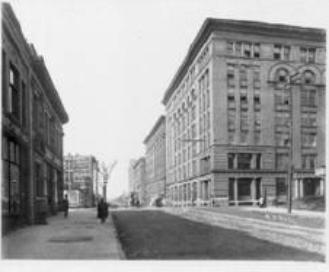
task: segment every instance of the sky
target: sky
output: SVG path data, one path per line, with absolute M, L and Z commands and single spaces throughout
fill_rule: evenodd
M 114 197 L 128 191 L 128 164 L 130 159 L 142 157 L 145 151 L 143 141 L 152 128 L 159 116 L 165 112 L 161 103 L 164 93 L 186 54 L 190 45 L 205 19 L 209 17 L 260 21 L 298 25 L 302 26 L 328 28 L 328 6 L 325 0 L 310 1 L 306 0 L 213 0 L 120 0 L 9 0 L 20 23 L 26 39 L 33 43 L 38 53 L 43 55 L 50 74 L 69 116 L 70 120 L 64 127 L 64 153 L 92 154 L 99 160 L 109 164 L 114 160 L 118 161 L 110 179 L 108 189 L 109 198 Z

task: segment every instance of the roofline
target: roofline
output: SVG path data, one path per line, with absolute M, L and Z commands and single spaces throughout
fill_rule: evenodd
M 162 123 L 165 121 L 165 117 L 164 115 L 160 115 L 160 116 L 157 120 L 155 124 L 149 133 L 144 140 L 143 142 L 145 145 L 154 134 L 157 130 L 161 124 Z
M 8 23 L 14 27 L 7 26 L 9 27 L 10 35 L 15 35 L 17 34 L 21 37 L 17 37 L 24 42 L 19 41 L 26 51 L 26 55 L 28 58 L 26 65 L 30 67 L 34 74 L 42 85 L 51 105 L 52 105 L 60 120 L 64 124 L 68 122 L 69 118 L 67 113 L 64 107 L 57 91 L 52 80 L 48 70 L 44 62 L 43 57 L 38 55 L 33 45 L 28 43 L 22 31 L 20 23 L 16 15 L 11 6 L 8 2 L 3 2 L 1 6 L 2 8 L 2 15 L 7 14 L 8 18 Z M 2 23 L 4 22 L 4 18 L 2 18 Z M 5 23 L 1 26 L 4 27 Z M 49 93 L 46 92 L 49 91 Z
M 170 83 L 166 91 L 162 100 L 162 104 L 166 105 L 170 98 L 174 90 L 179 84 L 180 80 L 184 75 L 198 53 L 200 49 L 213 31 L 222 31 L 243 33 L 263 35 L 275 37 L 281 36 L 282 37 L 299 39 L 322 42 L 326 42 L 326 30 L 319 28 L 313 28 L 296 26 L 253 21 L 207 18 L 204 22 L 201 27 L 189 48 L 187 55 L 186 55 Z
M 138 164 L 142 162 L 143 161 L 145 161 L 145 157 L 143 156 L 141 157 L 137 160 L 133 166 L 134 170 L 138 165 Z

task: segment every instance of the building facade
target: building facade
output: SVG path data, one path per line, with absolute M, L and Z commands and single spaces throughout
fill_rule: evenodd
M 129 193 L 133 193 L 135 190 L 135 188 L 134 183 L 135 185 L 134 178 L 134 168 L 133 168 L 136 162 L 136 160 L 135 159 L 131 159 L 129 160 L 128 171 L 128 191 Z
M 47 215 L 56 213 L 60 208 L 63 197 L 63 124 L 68 123 L 68 116 L 50 76 L 42 56 L 38 55 L 32 44 L 28 44 L 23 34 L 19 23 L 10 5 L 3 2 L 2 7 L 2 219 L 3 231 L 4 233 L 18 225 L 44 222 Z
M 146 205 L 146 201 L 145 196 L 146 196 L 145 191 L 146 178 L 145 163 L 145 157 L 140 157 L 136 162 L 133 167 L 133 180 L 134 188 L 133 195 L 134 193 L 134 198 L 138 203 L 138 205 L 142 205 L 142 206 Z
M 146 205 L 150 204 L 155 199 L 161 197 L 165 197 L 166 189 L 165 191 L 166 185 L 165 186 L 166 176 L 166 156 L 165 133 L 165 116 L 160 116 L 152 129 L 145 139 L 144 142 L 146 152 L 145 153 L 145 169 L 146 173 L 145 188 L 145 197 L 144 197 Z
M 186 56 L 165 93 L 162 101 L 166 108 L 166 180 L 169 199 L 176 205 L 221 205 L 250 203 L 255 205 L 262 196 L 266 196 L 268 203 L 276 203 L 287 199 L 287 166 L 293 161 L 293 179 L 292 186 L 293 198 L 299 198 L 315 195 L 320 196 L 324 194 L 325 179 L 315 175 L 315 169 L 325 166 L 325 31 L 320 29 L 252 22 L 215 19 L 207 19 L 194 40 Z
M 99 178 L 99 167 L 98 162 L 94 156 L 77 154 L 73 155 L 69 154 L 64 157 L 64 189 L 67 194 L 69 199 L 70 207 L 91 207 L 95 206 L 98 199 L 102 196 L 103 192 L 98 190 L 102 189 L 101 188 Z

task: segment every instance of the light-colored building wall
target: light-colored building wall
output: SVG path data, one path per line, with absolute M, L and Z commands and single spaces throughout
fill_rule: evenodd
M 173 203 L 190 205 L 195 204 L 239 204 L 243 202 L 256 203 L 260 197 L 266 195 L 269 201 L 279 201 L 287 182 L 287 168 L 291 142 L 290 137 L 290 125 L 292 118 L 293 160 L 296 186 L 308 186 L 307 193 L 312 194 L 323 195 L 324 180 L 315 176 L 314 169 L 324 165 L 325 135 L 324 101 L 325 83 L 325 31 L 320 29 L 309 29 L 291 26 L 275 25 L 253 22 L 212 19 L 208 19 L 201 28 L 188 53 L 166 92 L 163 100 L 166 110 L 167 187 Z M 295 198 L 302 196 L 296 193 Z
M 150 203 L 154 199 L 160 197 L 165 197 L 166 191 L 165 189 L 166 187 L 165 183 L 166 179 L 166 167 L 165 126 L 165 117 L 161 115 L 144 141 L 145 149 L 146 149 L 145 154 L 146 183 L 145 186 L 145 197 L 146 203 Z
M 74 200 L 69 199 L 71 206 L 80 207 L 92 207 L 96 205 L 96 201 L 101 197 L 103 192 L 99 190 L 98 180 L 99 170 L 98 162 L 94 156 L 77 154 L 73 155 L 69 154 L 64 157 L 64 167 L 65 189 L 68 193 L 69 198 L 71 195 L 71 191 L 74 191 Z M 80 201 L 76 204 L 75 200 Z M 80 197 L 76 197 L 77 194 Z
M 134 175 L 133 173 L 134 179 L 134 191 L 136 194 L 140 205 L 146 205 L 145 192 L 146 177 L 145 168 L 145 159 L 146 158 L 142 157 L 138 159 L 133 167 L 134 171 Z

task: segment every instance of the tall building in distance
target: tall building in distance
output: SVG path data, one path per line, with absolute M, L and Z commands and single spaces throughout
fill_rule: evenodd
M 134 199 L 139 202 L 137 203 L 140 205 L 146 205 L 146 201 L 145 197 L 146 197 L 145 187 L 146 181 L 145 162 L 145 157 L 142 157 L 137 160 L 133 166 L 133 185 L 134 189 L 133 193 L 134 195 Z
M 23 34 L 18 20 L 9 4 L 3 2 L 2 7 L 2 197 L 2 227 L 3 232 L 22 224 L 44 223 L 47 215 L 55 214 L 60 209 L 63 196 L 63 125 L 68 122 L 68 116 L 51 78 L 42 56 L 38 55 L 33 45 L 28 44 Z
M 207 19 L 194 40 L 187 54 L 165 93 L 162 101 L 166 109 L 166 169 L 167 197 L 176 205 L 201 205 L 256 204 L 260 197 L 266 195 L 269 205 L 286 199 L 287 191 L 287 167 L 291 159 L 294 166 L 294 177 L 292 185 L 293 198 L 324 194 L 324 178 L 315 175 L 315 169 L 321 169 L 325 164 L 325 30 L 312 28 L 244 21 L 213 19 Z
M 128 191 L 129 193 L 133 193 L 135 190 L 136 189 L 134 185 L 135 184 L 134 179 L 135 178 L 134 175 L 134 168 L 133 168 L 136 162 L 136 160 L 135 159 L 131 159 L 129 160 L 128 171 Z
M 146 152 L 145 153 L 145 169 L 146 173 L 145 186 L 145 204 L 149 204 L 157 198 L 161 197 L 165 197 L 166 177 L 166 151 L 165 128 L 165 116 L 161 115 L 150 132 L 145 139 L 144 142 Z
M 99 166 L 98 162 L 94 156 L 88 155 L 81 155 L 77 154 L 73 155 L 69 154 L 64 157 L 64 187 L 65 193 L 69 194 L 68 195 L 69 201 L 71 207 L 91 207 L 95 206 L 98 199 L 102 196 L 103 192 L 99 190 L 103 187 L 98 184 L 103 182 L 99 180 Z

